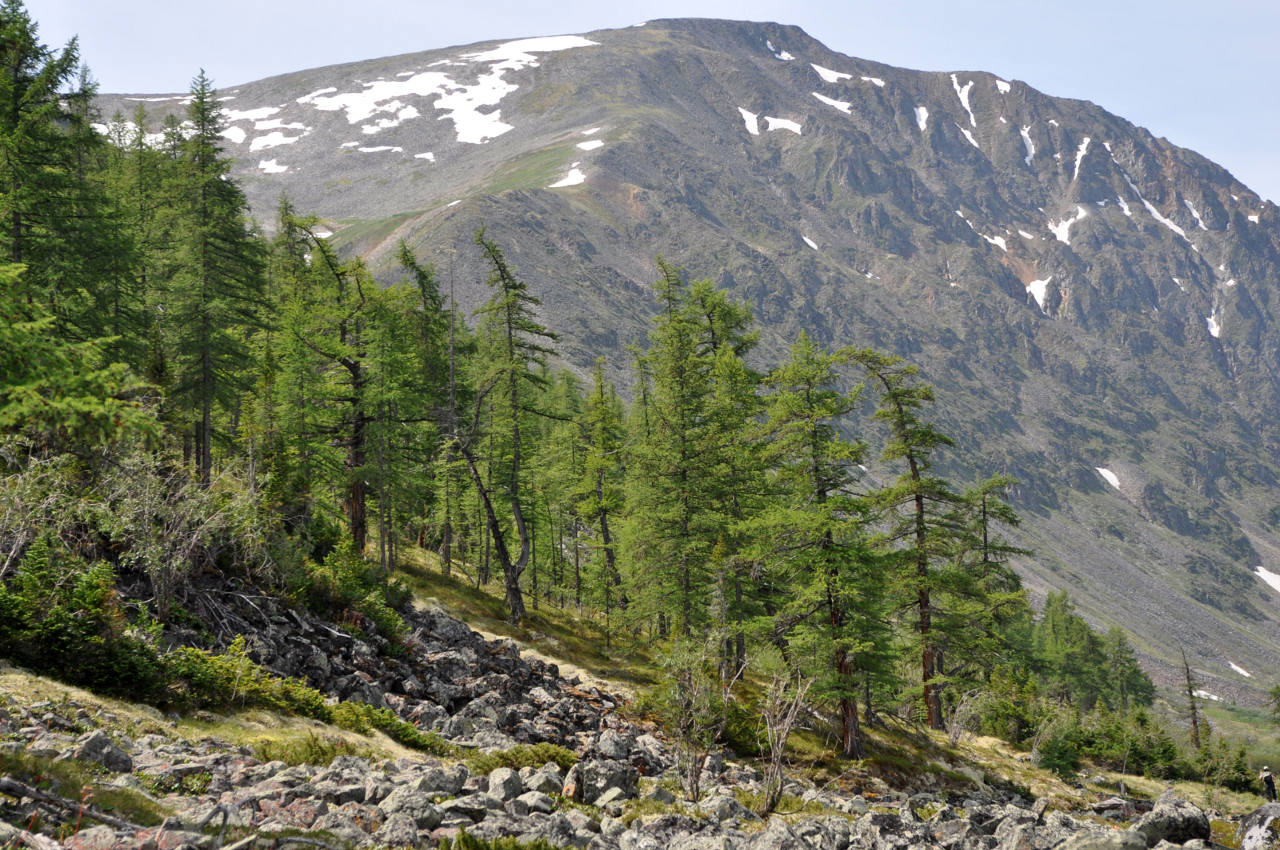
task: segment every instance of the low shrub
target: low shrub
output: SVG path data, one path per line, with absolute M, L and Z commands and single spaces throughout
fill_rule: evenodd
M 517 770 L 526 767 L 537 768 L 554 761 L 562 770 L 567 770 L 578 761 L 578 755 L 563 747 L 545 742 L 531 745 L 520 745 L 504 750 L 476 755 L 467 760 L 467 765 L 473 773 L 486 774 L 500 767 L 505 767 Z
M 157 651 L 131 627 L 115 588 L 115 574 L 106 563 L 87 564 L 41 538 L 31 545 L 19 570 L 9 583 L 0 582 L 0 656 L 33 669 L 54 671 L 62 680 L 110 695 L 152 698 L 160 691 L 164 673 Z

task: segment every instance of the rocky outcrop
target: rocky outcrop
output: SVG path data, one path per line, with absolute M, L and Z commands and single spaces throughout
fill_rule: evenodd
M 675 765 L 662 739 L 619 718 L 612 696 L 560 678 L 554 666 L 522 658 L 509 641 L 490 642 L 440 610 L 411 613 L 403 653 L 387 655 L 375 634 L 366 642 L 271 600 L 230 593 L 224 618 L 251 627 L 253 657 L 280 674 L 300 675 L 333 697 L 370 701 L 437 731 L 464 751 L 503 749 L 517 742 L 553 741 L 576 751 L 579 760 L 566 771 L 554 764 L 473 772 L 464 760 L 411 756 L 388 761 L 345 755 L 317 765 L 262 761 L 248 748 L 209 738 L 196 742 L 178 738 L 173 722 L 157 719 L 132 735 L 109 713 L 71 702 L 24 704 L 0 694 L 0 751 L 92 764 L 102 784 L 152 798 L 170 816 L 159 825 L 138 825 L 80 800 L 60 798 L 13 777 L 0 776 L 0 843 L 87 850 L 248 847 L 300 832 L 328 847 L 427 847 L 463 830 L 480 838 L 505 838 L 592 850 L 1031 850 L 1114 850 L 1207 846 L 1208 822 L 1201 811 L 1167 793 L 1132 828 L 1047 810 L 1011 793 L 975 785 L 968 793 L 910 793 L 877 784 L 872 799 L 789 779 L 785 790 L 824 814 L 761 819 L 744 803 L 764 792 L 762 773 L 717 753 L 709 766 L 702 800 L 683 803 L 669 789 L 677 787 Z M 1260 849 L 1280 806 L 1268 806 L 1242 828 L 1247 847 Z

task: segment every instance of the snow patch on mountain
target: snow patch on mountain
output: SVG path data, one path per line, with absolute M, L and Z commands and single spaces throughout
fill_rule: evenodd
M 832 83 L 836 83 L 845 79 L 852 79 L 852 74 L 840 72 L 812 63 L 811 66 L 815 71 L 825 82 Z
M 1051 221 L 1048 224 L 1048 228 L 1055 236 L 1060 241 L 1067 245 L 1071 245 L 1070 238 L 1070 231 L 1071 227 L 1088 216 L 1088 211 L 1084 206 L 1077 204 L 1075 215 L 1057 222 Z
M 560 180 L 552 184 L 547 188 L 563 188 L 578 185 L 584 183 L 586 179 L 585 174 L 577 166 L 580 164 L 575 162 L 571 167 L 570 171 Z
M 1111 469 L 1100 467 L 1095 467 L 1095 469 L 1103 479 L 1114 488 L 1118 490 L 1120 489 L 1120 483 L 1117 475 Z
M 927 107 L 921 106 L 916 106 L 914 109 L 914 114 L 919 128 L 922 133 L 927 129 L 927 123 L 929 115 L 929 111 Z
M 968 80 L 962 88 L 958 81 L 957 74 L 950 74 L 953 87 L 962 105 L 969 116 L 971 122 L 971 126 L 976 126 L 976 120 L 972 111 L 969 100 L 970 93 L 974 84 L 973 80 Z
M 1000 94 L 1009 94 L 1011 90 L 1011 84 L 1001 79 L 995 79 L 995 85 Z
M 766 40 L 766 45 L 771 53 L 778 59 L 782 61 L 790 61 L 794 59 L 794 56 L 785 50 L 778 50 L 773 44 L 771 40 Z
M 749 111 L 741 107 L 737 107 L 743 119 L 746 129 L 751 135 L 760 135 L 757 114 Z
M 802 236 L 803 241 L 812 249 L 817 250 L 818 248 L 817 243 L 807 236 Z
M 802 129 L 800 124 L 792 120 L 770 116 L 764 116 L 769 131 L 773 131 L 781 129 L 788 130 L 798 135 L 802 134 Z
M 303 136 L 287 136 L 283 133 L 279 131 L 274 131 L 266 135 L 255 138 L 250 144 L 250 152 L 254 152 L 267 149 L 274 147 L 296 143 Z
M 1202 689 L 1193 690 L 1194 695 L 1199 698 L 1217 702 L 1221 702 L 1223 701 L 1222 697 Z
M 243 144 L 246 138 L 246 132 L 242 127 L 228 127 L 221 131 L 220 135 L 234 144 Z
M 589 151 L 597 149 L 603 146 L 605 141 L 596 139 L 578 143 L 576 147 L 584 151 Z
M 1280 593 L 1280 574 L 1272 572 L 1261 566 L 1255 567 L 1255 574 L 1273 589 Z
M 413 155 L 415 159 L 423 159 L 433 163 L 435 162 L 435 156 L 433 152 L 429 151 Z
M 288 171 L 288 166 L 280 164 L 275 158 L 270 160 L 260 160 L 258 164 L 258 168 L 265 173 L 270 174 L 274 174 L 283 173 Z
M 851 103 L 837 100 L 827 97 L 817 92 L 812 92 L 813 96 L 820 101 L 845 113 L 849 114 L 851 110 Z
M 1214 313 L 1206 318 L 1207 329 L 1211 336 L 1215 338 L 1220 338 L 1222 328 L 1218 318 L 1216 307 Z
M 884 80 L 880 78 L 871 76 L 861 76 L 860 78 L 862 81 L 870 83 L 879 88 L 884 88 L 885 84 Z
M 228 110 L 223 113 L 224 120 L 229 124 L 241 121 L 261 121 L 269 118 L 276 113 L 280 111 L 280 107 L 262 107 L 258 108 L 245 110 Z
M 1036 147 L 1030 135 L 1030 125 L 1021 126 L 1020 132 L 1027 154 L 1023 161 L 1030 167 L 1033 158 L 1036 151 Z
M 538 66 L 537 54 L 596 45 L 594 41 L 578 36 L 548 36 L 507 42 L 489 50 L 462 55 L 469 62 L 489 65 L 488 72 L 480 74 L 475 83 L 461 84 L 443 71 L 423 71 L 401 79 L 381 79 L 361 84 L 364 90 L 343 92 L 331 87 L 304 96 L 297 101 L 322 111 L 343 111 L 350 124 L 361 124 L 385 113 L 392 113 L 362 127 L 364 133 L 375 133 L 421 115 L 417 109 L 402 99 L 411 97 L 434 98 L 433 109 L 446 113 L 439 118 L 453 120 L 458 142 L 477 144 L 486 142 L 515 128 L 501 120 L 498 106 L 504 97 L 517 89 L 517 85 L 506 80 L 507 72 Z
M 395 152 L 396 153 L 403 152 L 403 148 L 398 146 L 369 146 L 367 147 L 359 147 L 358 150 L 363 153 Z
M 1076 152 L 1073 176 L 1072 180 L 1075 181 L 1078 177 L 1081 163 L 1087 152 L 1091 141 L 1090 137 L 1085 136 L 1082 140 Z
M 979 145 L 968 128 L 964 128 L 957 124 L 956 126 L 971 145 L 980 150 L 981 150 Z
M 1232 670 L 1239 674 L 1248 678 L 1253 678 L 1251 673 L 1240 666 L 1229 660 L 1228 663 Z
M 1206 226 L 1196 208 L 1190 200 L 1184 198 L 1184 203 L 1188 209 L 1201 230 L 1206 230 L 1210 229 Z
M 1052 275 L 1044 279 L 1033 280 L 1026 284 L 1026 289 L 1033 297 L 1043 311 L 1047 286 L 1052 281 Z

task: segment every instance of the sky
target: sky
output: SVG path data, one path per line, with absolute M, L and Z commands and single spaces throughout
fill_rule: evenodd
M 667 17 L 711 17 L 795 24 L 837 52 L 913 69 L 936 71 L 986 71 L 1025 82 L 1050 95 L 1087 100 L 1217 162 L 1265 198 L 1280 202 L 1280 3 L 1270 0 L 1077 0 L 1051 3 L 1042 0 L 635 0 L 618 4 L 593 0 L 469 0 L 445 4 L 436 0 L 212 0 L 25 0 L 45 44 L 57 48 L 78 34 L 82 57 L 105 93 L 170 93 L 184 91 L 202 67 L 220 88 L 307 68 L 498 39 L 586 32 Z

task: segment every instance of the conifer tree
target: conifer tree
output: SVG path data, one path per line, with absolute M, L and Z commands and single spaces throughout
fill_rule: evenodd
M 526 493 L 520 476 L 523 459 L 522 419 L 533 409 L 534 392 L 542 383 L 537 367 L 544 365 L 556 337 L 537 321 L 535 310 L 539 302 L 515 275 L 499 246 L 480 230 L 475 239 L 490 270 L 488 283 L 495 293 L 480 311 L 483 321 L 482 336 L 485 342 L 478 365 L 474 411 L 467 433 L 457 435 L 456 445 L 466 462 L 483 509 L 486 525 L 504 578 L 505 598 L 510 619 L 517 624 L 524 620 L 525 606 L 520 581 L 531 557 L 530 527 L 525 512 Z M 481 424 L 486 400 L 490 402 L 490 447 L 482 458 Z M 491 478 L 482 472 L 482 461 L 486 461 Z M 503 521 L 510 516 L 510 529 Z M 518 546 L 513 557 L 512 542 Z
M 916 380 L 917 370 L 896 357 L 865 350 L 854 355 L 880 393 L 875 418 L 886 423 L 890 435 L 881 457 L 886 461 L 904 461 L 907 469 L 876 496 L 892 522 L 886 537 L 898 551 L 908 604 L 914 608 L 924 704 L 929 728 L 942 729 L 940 645 L 933 621 L 935 612 L 936 567 L 953 552 L 956 523 L 953 510 L 960 498 L 945 480 L 930 475 L 931 457 L 936 449 L 953 445 L 951 440 L 919 417 L 922 406 L 935 400 L 931 387 Z
M 222 113 L 210 80 L 202 72 L 193 80 L 188 115 L 192 130 L 181 146 L 176 217 L 171 237 L 175 246 L 158 308 L 173 352 L 174 394 L 193 418 L 194 458 L 199 481 L 207 487 L 212 472 L 216 409 L 230 410 L 238 390 L 245 386 L 251 357 L 247 342 L 248 331 L 260 323 L 264 259 L 262 245 L 248 224 L 246 199 L 234 182 L 224 179 L 231 166 L 221 149 Z
M 763 428 L 769 444 L 767 455 L 779 501 L 758 515 L 752 525 L 757 537 L 756 556 L 779 588 L 782 601 L 772 619 L 773 635 L 784 647 L 792 665 L 815 677 L 814 696 L 838 707 L 842 755 L 857 759 L 865 756 L 856 703 L 869 677 L 883 673 L 889 650 L 889 636 L 875 553 L 868 546 L 869 505 L 852 487 L 866 446 L 842 436 L 838 423 L 857 406 L 861 387 L 840 390 L 840 369 L 852 361 L 854 350 L 823 351 L 804 332 L 791 348 L 789 361 L 766 377 L 768 418 Z

